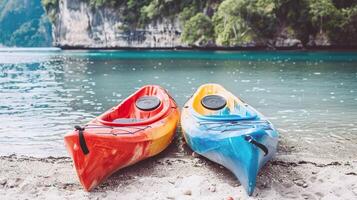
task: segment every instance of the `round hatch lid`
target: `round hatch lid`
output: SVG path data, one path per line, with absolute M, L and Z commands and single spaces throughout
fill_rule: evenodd
M 213 110 L 219 110 L 225 107 L 227 103 L 224 97 L 217 95 L 208 95 L 203 98 L 202 98 L 201 102 L 202 106 L 203 106 L 208 109 Z
M 159 98 L 155 96 L 142 96 L 144 97 L 140 97 L 136 102 L 136 107 L 140 109 L 141 110 L 146 111 L 150 111 L 155 109 L 158 108 L 161 102 Z

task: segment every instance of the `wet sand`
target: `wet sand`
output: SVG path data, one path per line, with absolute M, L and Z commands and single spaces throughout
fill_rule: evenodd
M 279 145 L 279 152 L 275 158 L 264 166 L 257 179 L 257 186 L 253 196 L 248 197 L 240 184 L 230 172 L 221 166 L 191 152 L 185 145 L 179 145 L 176 141 L 168 149 L 157 156 L 141 162 L 117 172 L 93 191 L 89 193 L 83 191 L 74 171 L 71 159 L 67 157 L 54 157 L 40 158 L 12 155 L 0 157 L 0 199 L 184 199 L 294 199 L 357 199 L 357 160 L 329 159 L 320 159 L 298 156 L 281 141 Z

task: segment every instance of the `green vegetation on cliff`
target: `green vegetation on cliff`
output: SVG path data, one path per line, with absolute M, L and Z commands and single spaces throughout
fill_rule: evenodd
M 35 47 L 44 46 L 51 46 L 52 41 L 51 32 L 51 25 L 49 21 L 41 4 L 41 0 L 2 0 L 0 3 L 0 45 L 9 46 Z
M 214 36 L 213 25 L 209 17 L 203 14 L 204 13 L 199 13 L 187 20 L 186 22 L 181 37 L 183 41 L 185 41 L 190 44 L 196 43 L 201 44 L 208 44 L 209 42 L 213 43 L 214 39 Z
M 357 45 L 357 1 L 345 0 L 81 0 L 87 2 L 95 9 L 99 9 L 106 6 L 116 8 L 123 19 L 124 25 L 123 29 L 130 29 L 141 28 L 150 22 L 164 19 L 169 20 L 175 20 L 179 19 L 183 31 L 181 35 L 181 40 L 189 45 L 209 45 L 214 44 L 226 46 L 247 45 L 254 43 L 266 43 L 277 38 L 295 38 L 300 40 L 304 45 L 318 43 L 318 44 L 329 43 L 343 45 Z M 42 0 L 43 4 L 50 15 L 51 19 L 55 19 L 55 13 L 51 13 L 51 10 L 55 10 L 58 5 L 58 0 Z

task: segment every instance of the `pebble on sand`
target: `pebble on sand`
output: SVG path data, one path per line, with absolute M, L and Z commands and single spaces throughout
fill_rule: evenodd
M 192 152 L 191 156 L 192 154 L 192 157 L 197 158 L 201 157 L 195 152 Z
M 1 181 L 0 179 L 0 185 L 5 186 L 7 182 L 7 180 L 6 179 L 2 179 Z
M 305 188 L 309 186 L 308 185 L 305 181 L 301 179 L 296 179 L 298 180 L 294 180 L 294 183 L 298 186 Z
M 187 195 L 192 195 L 192 191 L 191 190 L 187 190 L 182 194 Z
M 208 188 L 210 190 L 208 191 L 215 192 L 216 192 L 216 187 L 213 185 Z

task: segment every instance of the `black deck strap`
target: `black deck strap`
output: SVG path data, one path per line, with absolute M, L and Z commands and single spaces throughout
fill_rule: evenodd
M 78 126 L 73 127 L 78 131 L 79 139 L 80 146 L 84 155 L 87 155 L 89 152 L 84 136 L 83 131 L 86 129 L 84 128 L 83 128 L 77 125 Z
M 246 135 L 245 134 L 244 139 L 250 143 L 255 145 L 259 148 L 264 152 L 264 155 L 265 157 L 268 153 L 269 152 L 267 147 L 264 145 L 258 142 L 250 135 Z

